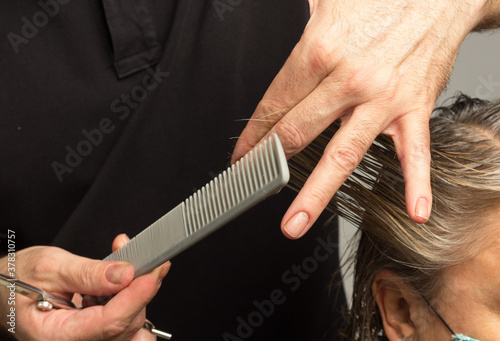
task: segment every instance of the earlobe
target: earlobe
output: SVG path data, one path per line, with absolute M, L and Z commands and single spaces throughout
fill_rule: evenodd
M 410 306 L 413 302 L 409 296 L 409 291 L 407 287 L 396 274 L 388 270 L 384 270 L 377 273 L 372 284 L 372 293 L 377 304 L 381 315 L 386 336 L 391 341 L 413 340 L 415 336 L 415 327 L 411 319 Z

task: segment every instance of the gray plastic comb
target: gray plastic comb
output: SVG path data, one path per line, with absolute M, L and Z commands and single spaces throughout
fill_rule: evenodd
M 110 261 L 123 261 L 131 263 L 134 267 L 136 277 L 149 272 L 155 268 L 191 246 L 263 200 L 270 195 L 278 192 L 289 181 L 289 172 L 285 155 L 278 136 L 274 135 L 259 145 L 217 177 L 150 226 L 141 232 L 121 248 L 108 256 L 103 260 Z

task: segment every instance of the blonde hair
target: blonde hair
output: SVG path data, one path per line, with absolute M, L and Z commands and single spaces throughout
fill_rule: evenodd
M 354 255 L 354 280 L 353 305 L 349 314 L 344 337 L 349 340 L 384 340 L 383 325 L 371 289 L 375 274 L 384 269 L 393 271 L 411 288 L 430 299 L 436 298 L 443 284 L 440 280 L 443 271 L 466 260 L 475 255 L 488 239 L 488 233 L 481 233 L 481 229 L 487 224 L 494 209 L 500 207 L 500 102 L 492 103 L 459 95 L 452 105 L 436 109 L 430 121 L 431 139 L 431 182 L 433 194 L 433 208 L 431 217 L 426 224 L 414 224 L 406 213 L 403 176 L 391 138 L 387 136 L 379 136 L 357 169 L 338 191 L 328 206 L 329 210 L 338 214 L 359 227 L 360 239 Z M 290 187 L 299 191 L 319 160 L 326 145 L 340 125 L 335 123 L 308 147 L 290 161 L 292 177 Z

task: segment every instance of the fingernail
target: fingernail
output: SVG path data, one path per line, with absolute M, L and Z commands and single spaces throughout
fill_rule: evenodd
M 127 243 L 128 243 L 129 239 L 130 240 L 128 236 L 127 237 L 127 233 L 126 235 L 125 233 L 121 235 L 121 238 L 122 242 Z
M 131 265 L 132 264 L 124 263 L 116 263 L 118 264 L 113 264 L 107 267 L 105 271 L 105 276 L 108 281 L 114 284 L 121 284 L 126 273 Z
M 415 215 L 426 220 L 428 220 L 429 219 L 428 204 L 427 200 L 424 198 L 419 198 L 416 205 L 415 211 Z
M 300 213 L 297 213 L 285 224 L 284 229 L 291 237 L 296 238 L 300 237 L 307 225 L 309 220 L 309 216 L 307 213 L 303 212 L 298 212 Z
M 158 285 L 161 285 L 162 281 L 166 276 L 170 268 L 171 263 L 169 262 L 167 263 L 162 265 L 161 271 L 159 276 Z

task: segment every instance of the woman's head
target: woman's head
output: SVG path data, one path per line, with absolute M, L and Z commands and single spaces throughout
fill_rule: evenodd
M 500 331 L 500 260 L 500 217 L 500 105 L 472 99 L 462 95 L 450 106 L 437 109 L 430 122 L 431 136 L 431 177 L 433 192 L 433 214 L 426 224 L 415 224 L 407 217 L 404 196 L 404 183 L 399 163 L 390 138 L 386 136 L 379 137 L 357 170 L 346 182 L 333 199 L 329 208 L 359 226 L 361 234 L 359 245 L 356 251 L 353 307 L 349 318 L 348 339 L 359 340 L 393 340 L 416 339 L 434 340 L 449 339 L 450 333 L 427 305 L 422 297 L 426 297 L 456 332 L 486 340 L 496 338 L 490 334 L 494 328 Z M 292 161 L 292 186 L 300 188 L 317 161 L 322 149 L 337 128 L 333 127 Z

